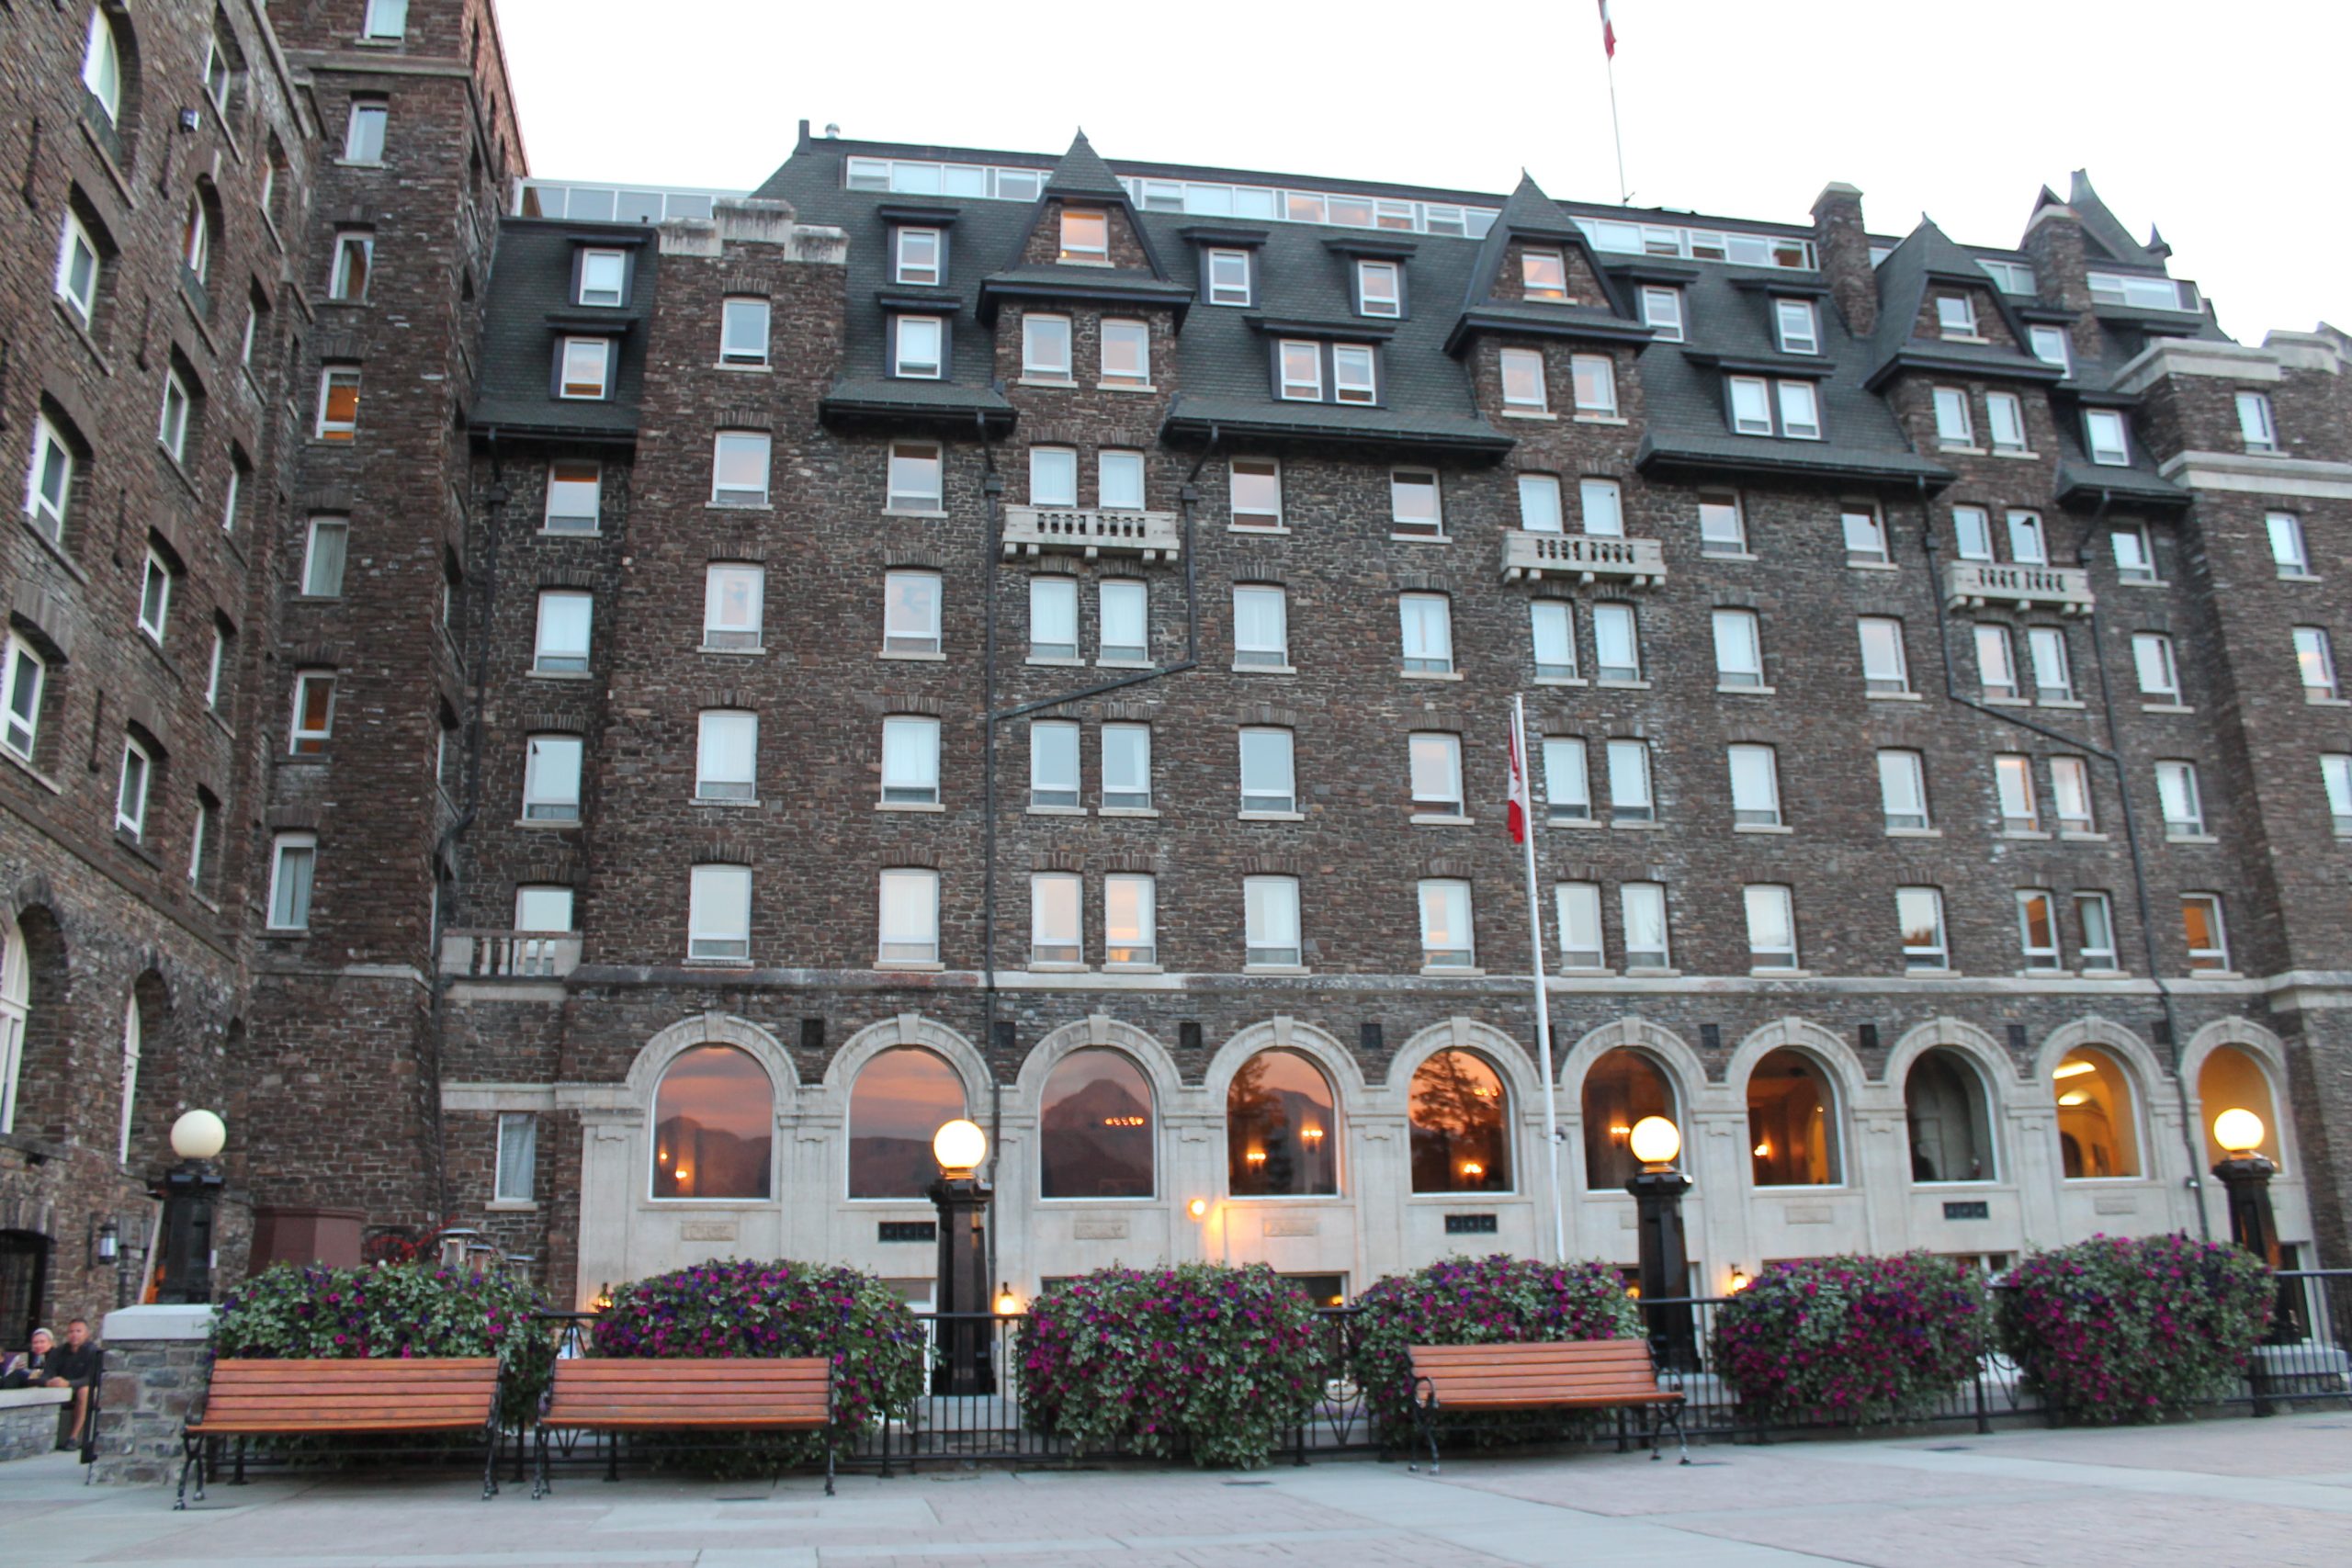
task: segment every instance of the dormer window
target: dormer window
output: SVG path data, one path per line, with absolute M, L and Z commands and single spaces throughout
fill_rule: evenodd
M 1568 302 L 1565 258 L 1561 252 L 1547 250 L 1527 250 L 1521 252 L 1521 265 L 1523 297 L 1529 300 Z
M 1727 381 L 1731 422 L 1736 434 L 1781 436 L 1792 439 L 1819 440 L 1823 435 L 1818 390 L 1811 380 L 1785 378 L 1771 382 L 1763 378 L 1730 377 Z
M 2035 358 L 2058 367 L 2071 377 L 2070 340 L 2064 328 L 2052 325 L 2035 325 L 2029 329 L 2030 350 Z
M 933 228 L 901 227 L 895 231 L 894 282 L 912 286 L 936 286 L 944 280 L 944 238 L 942 231 Z
M 1820 352 L 1817 314 L 1812 300 L 1781 299 L 1774 301 L 1776 328 L 1781 353 L 1815 355 Z
M 1250 256 L 1245 249 L 1213 249 L 1206 252 L 1207 298 L 1210 304 L 1248 308 L 1252 302 Z
M 2127 421 L 2124 413 L 2112 410 L 2091 409 L 2085 412 L 2085 428 L 2089 456 L 2092 463 L 2108 466 L 2129 466 L 2130 460 Z
M 589 249 L 581 253 L 577 303 L 584 307 L 618 308 L 626 302 L 628 259 L 625 251 Z
M 564 339 L 561 355 L 559 395 L 564 400 L 593 400 L 606 398 L 610 384 L 611 340 L 599 337 L 572 337 Z
M 1108 265 L 1108 220 L 1105 212 L 1065 209 L 1060 213 L 1058 262 Z
M 1279 397 L 1285 400 L 1374 405 L 1381 401 L 1377 349 L 1374 345 L 1356 344 L 1327 344 L 1314 340 L 1284 339 L 1275 346 Z
M 1650 286 L 1642 289 L 1643 321 L 1652 329 L 1657 341 L 1679 343 L 1685 341 L 1682 296 L 1680 290 L 1672 287 Z
M 939 379 L 943 376 L 944 329 L 942 318 L 933 316 L 903 315 L 893 317 L 893 375 L 902 378 Z
M 1936 305 L 1940 333 L 1947 339 L 1973 339 L 1979 336 L 1973 300 L 1966 295 L 1945 295 L 1937 297 Z
M 1402 274 L 1398 263 L 1382 260 L 1359 260 L 1356 266 L 1359 313 L 1367 317 L 1397 318 L 1402 314 Z
M 1341 403 L 1373 404 L 1378 401 L 1375 351 L 1368 345 L 1338 344 L 1332 347 L 1333 384 L 1335 400 Z
M 1323 401 L 1320 344 L 1310 341 L 1286 340 L 1279 344 L 1280 394 L 1284 400 Z

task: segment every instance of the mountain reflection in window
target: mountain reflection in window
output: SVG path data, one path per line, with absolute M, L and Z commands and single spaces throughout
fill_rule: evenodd
M 1148 1198 L 1153 1194 L 1153 1132 L 1149 1085 L 1133 1060 L 1114 1049 L 1091 1048 L 1073 1052 L 1055 1066 L 1047 1081 L 1041 1123 L 1041 1193 L 1044 1198 Z
M 967 1115 L 964 1087 L 956 1070 L 942 1056 L 918 1046 L 898 1046 L 880 1052 L 860 1071 L 852 1092 L 850 1112 L 849 1196 L 854 1199 L 920 1199 L 941 1174 L 931 1145 L 941 1124 Z
M 1338 1129 L 1333 1093 L 1320 1070 L 1305 1056 L 1287 1049 L 1271 1049 L 1251 1057 L 1234 1076 L 1227 1103 L 1229 1190 L 1233 1196 L 1318 1196 L 1337 1194 Z
M 728 1045 L 703 1045 L 682 1052 L 665 1073 L 656 1098 L 652 1194 L 655 1198 L 766 1200 L 772 1196 L 771 1173 L 775 1119 L 771 1086 L 765 1071 L 746 1053 Z
M 1409 1103 L 1412 1184 L 1415 1193 L 1510 1190 L 1505 1096 L 1499 1077 L 1487 1063 L 1468 1052 L 1450 1049 L 1437 1052 L 1413 1076 Z

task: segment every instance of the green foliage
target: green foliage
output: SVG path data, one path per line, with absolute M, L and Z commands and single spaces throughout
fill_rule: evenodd
M 1775 1265 L 1716 1310 L 1712 1363 L 1738 1391 L 1742 1404 L 1767 1420 L 1818 1420 L 1853 1424 L 1923 1417 L 1972 1374 L 1983 1349 L 1985 1308 L 1983 1289 L 1973 1268 L 1923 1252 L 1887 1257 L 1837 1257 Z

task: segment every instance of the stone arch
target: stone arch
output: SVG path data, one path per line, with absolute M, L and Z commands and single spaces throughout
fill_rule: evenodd
M 149 1165 L 168 1165 L 173 1160 L 168 1136 L 186 1078 L 187 1021 L 182 998 L 159 968 L 150 964 L 132 984 L 130 1004 L 140 1019 L 140 1057 L 130 1102 L 121 1108 L 128 1132 L 126 1162 L 135 1168 Z
M 111 31 L 119 61 L 119 83 L 118 105 L 109 133 L 98 132 L 109 155 L 127 176 L 135 167 L 142 106 L 143 70 L 141 42 L 126 0 L 96 0 L 91 10 L 103 16 Z M 83 44 L 86 52 L 88 39 L 85 33 Z
M 2033 1070 L 2034 1082 L 2046 1086 L 2067 1053 L 2083 1044 L 2103 1046 L 2119 1058 L 2133 1075 L 2143 1103 L 2141 1109 L 2143 1117 L 2149 1113 L 2154 1087 L 2171 1077 L 2170 1069 L 2161 1063 L 2151 1047 L 2132 1031 L 2101 1017 L 2092 1015 L 2066 1023 L 2050 1032 L 2036 1054 Z
M 7 1126 L 14 1131 L 58 1144 L 68 1141 L 75 1111 L 74 1086 L 78 1076 L 71 1060 L 73 1036 L 65 1025 L 70 978 L 66 933 L 42 887 L 19 891 L 12 921 L 24 970 L 25 1004 L 19 1032 Z
M 1540 1104 L 1544 1085 L 1524 1046 L 1506 1031 L 1483 1021 L 1457 1014 L 1417 1032 L 1403 1044 L 1391 1060 L 1383 1087 L 1394 1097 L 1408 1095 L 1412 1079 L 1421 1064 L 1443 1049 L 1465 1049 L 1487 1059 L 1505 1082 L 1515 1102 L 1514 1114 L 1523 1113 L 1531 1104 Z
M 2279 1156 L 2282 1168 L 2300 1174 L 2302 1169 L 2290 1091 L 2290 1072 L 2284 1043 L 2276 1032 L 2249 1019 L 2227 1016 L 2204 1024 L 2190 1038 L 2181 1055 L 2180 1075 L 2195 1108 L 2195 1128 L 2201 1139 L 2220 1108 L 2205 1103 L 2202 1079 L 2206 1066 L 2218 1048 L 2233 1047 L 2252 1060 L 2265 1079 L 2270 1100 L 2269 1132 Z
M 1708 1085 L 1708 1075 L 1699 1055 L 1674 1032 L 1637 1017 L 1628 1016 L 1597 1027 L 1584 1034 L 1563 1056 L 1558 1068 L 1560 1086 L 1581 1098 L 1583 1082 L 1592 1066 L 1611 1051 L 1630 1047 L 1647 1053 L 1658 1060 L 1675 1089 L 1677 1103 L 1687 1120 L 1693 1100 Z
M 708 1012 L 684 1019 L 658 1032 L 640 1049 L 625 1076 L 628 1100 L 643 1112 L 649 1112 L 662 1079 L 673 1061 L 689 1049 L 705 1044 L 729 1044 L 744 1050 L 766 1071 L 779 1112 L 789 1103 L 800 1087 L 791 1055 L 774 1036 L 759 1025 L 731 1014 Z
M 820 1081 L 827 1094 L 836 1097 L 845 1116 L 849 1093 L 865 1065 L 885 1051 L 899 1045 L 919 1045 L 933 1051 L 947 1061 L 964 1083 L 967 1107 L 983 1106 L 995 1077 L 979 1051 L 963 1034 L 917 1012 L 897 1014 L 859 1030 L 842 1044 L 826 1066 Z
M 1736 1049 L 1724 1073 L 1724 1084 L 1744 1100 L 1748 1080 L 1758 1064 L 1777 1049 L 1790 1048 L 1816 1058 L 1828 1072 L 1842 1101 L 1840 1111 L 1850 1115 L 1856 1096 L 1866 1085 L 1867 1076 L 1858 1056 L 1843 1039 L 1826 1028 L 1790 1015 L 1766 1023 L 1748 1033 Z
M 1042 1110 L 1045 1089 L 1056 1066 L 1066 1057 L 1080 1050 L 1108 1047 L 1132 1057 L 1152 1088 L 1158 1113 L 1163 1116 L 1182 1089 L 1179 1069 L 1164 1044 L 1147 1031 L 1098 1012 L 1049 1030 L 1031 1049 L 1023 1060 L 1012 1089 L 1014 1104 Z
M 1879 1081 L 1900 1093 L 1916 1061 L 1937 1046 L 1949 1046 L 1972 1060 L 1994 1092 L 1996 1105 L 2005 1102 L 2023 1082 L 2018 1065 L 2000 1043 L 1983 1028 L 1953 1017 L 1940 1016 L 1906 1030 L 1891 1049 Z
M 1281 1048 L 1293 1050 L 1315 1062 L 1331 1082 L 1342 1114 L 1361 1110 L 1370 1091 L 1359 1063 L 1333 1036 L 1317 1027 L 1283 1014 L 1244 1027 L 1220 1046 L 1209 1064 L 1204 1080 L 1211 1103 L 1221 1114 L 1235 1075 L 1245 1062 L 1263 1049 Z

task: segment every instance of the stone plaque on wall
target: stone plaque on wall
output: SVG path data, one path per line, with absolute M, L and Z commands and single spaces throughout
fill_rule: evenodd
M 683 1240 L 691 1241 L 732 1243 L 738 1239 L 738 1230 L 736 1223 L 730 1220 L 688 1220 L 682 1223 L 681 1236 Z
M 1076 1239 L 1123 1239 L 1129 1235 L 1129 1222 L 1125 1217 L 1078 1218 L 1074 1223 L 1073 1235 Z
M 1785 1223 L 1792 1224 L 1826 1224 L 1832 1223 L 1833 1217 L 1831 1206 L 1825 1203 L 1804 1203 L 1792 1202 L 1785 1206 Z
M 1313 1215 L 1269 1215 L 1264 1218 L 1262 1234 L 1268 1237 L 1295 1236 L 1310 1236 L 1319 1234 L 1319 1218 Z

